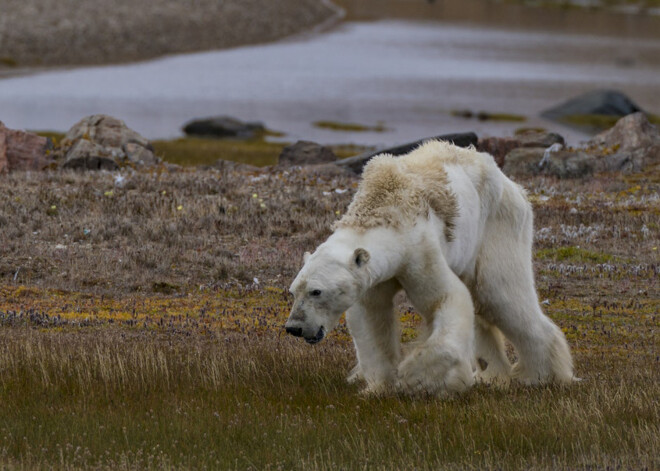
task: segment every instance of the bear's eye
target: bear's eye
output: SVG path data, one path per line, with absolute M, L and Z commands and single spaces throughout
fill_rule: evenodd
M 315 289 L 310 292 L 310 295 L 314 297 L 319 297 L 321 294 L 322 293 L 321 290 Z

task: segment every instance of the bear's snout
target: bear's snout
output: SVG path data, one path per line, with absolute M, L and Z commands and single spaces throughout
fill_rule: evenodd
M 304 330 L 300 327 L 293 327 L 287 326 L 289 327 L 285 327 L 286 332 L 296 337 L 301 337 Z

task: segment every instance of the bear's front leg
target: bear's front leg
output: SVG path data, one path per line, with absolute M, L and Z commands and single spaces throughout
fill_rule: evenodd
M 419 337 L 426 339 L 410 352 L 398 367 L 399 388 L 402 392 L 412 394 L 426 393 L 437 394 L 461 392 L 472 386 L 474 382 L 474 309 L 470 294 L 466 287 L 441 259 L 427 271 L 424 277 L 411 277 L 403 284 L 411 301 L 424 317 L 427 332 Z
M 349 383 L 363 380 L 367 383 L 363 392 L 367 394 L 384 394 L 393 390 L 395 384 L 397 367 L 400 357 L 400 336 L 393 308 L 393 296 L 400 290 L 400 286 L 396 280 L 389 280 L 368 290 L 364 297 L 347 311 L 347 323 L 354 342 L 358 363 L 352 371 L 347 379 Z

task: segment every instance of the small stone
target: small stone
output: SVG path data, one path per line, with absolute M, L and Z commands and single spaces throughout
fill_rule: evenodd
M 307 141 L 299 141 L 294 144 L 284 148 L 279 156 L 278 163 L 281 166 L 297 166 L 322 164 L 335 162 L 337 159 L 333 151 L 329 148 L 313 142 Z

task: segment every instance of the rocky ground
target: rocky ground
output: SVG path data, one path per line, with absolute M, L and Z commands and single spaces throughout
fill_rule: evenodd
M 77 1 L 73 0 L 0 0 L 0 74 L 7 74 L 24 67 L 114 63 L 141 60 L 166 54 L 215 49 L 274 40 L 312 28 L 332 18 L 338 13 L 319 0 L 289 0 L 273 2 L 266 0 L 232 0 L 219 2 L 215 0 L 117 0 L 109 4 L 100 0 Z

